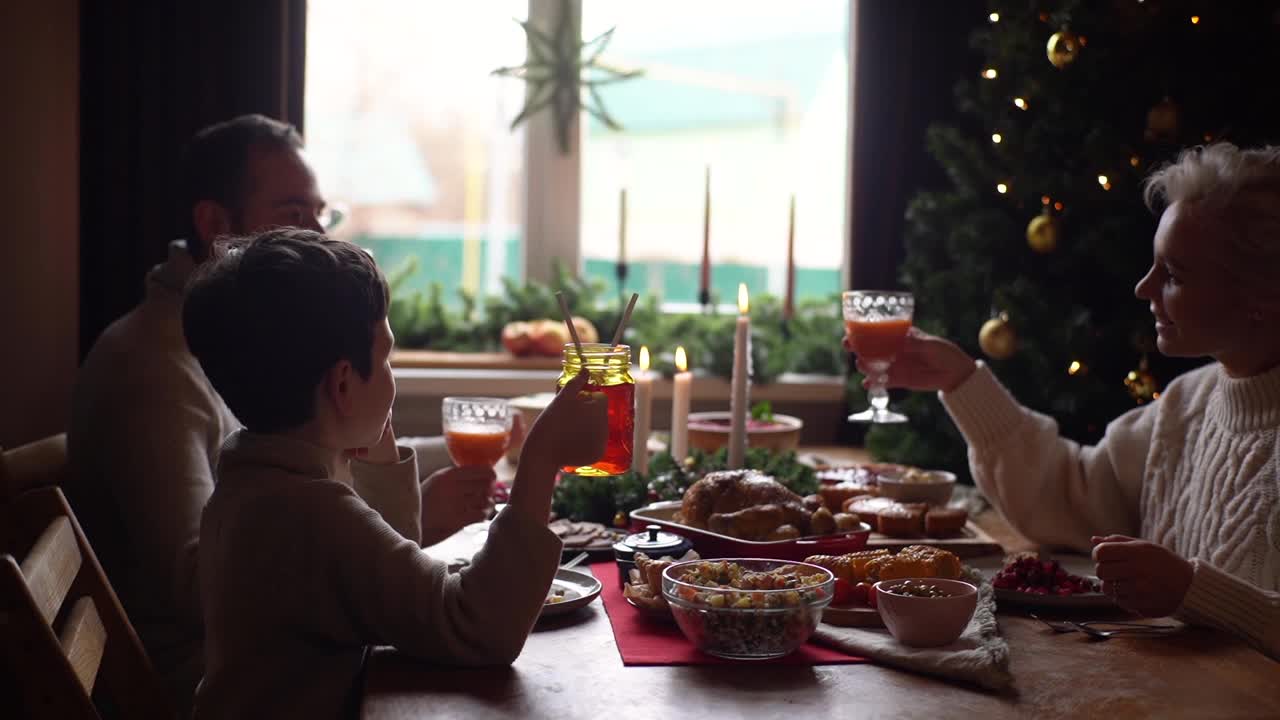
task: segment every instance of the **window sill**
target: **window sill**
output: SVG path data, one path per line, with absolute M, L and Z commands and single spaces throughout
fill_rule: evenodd
M 392 361 L 399 395 L 409 397 L 437 397 L 447 395 L 471 395 L 516 396 L 552 390 L 560 371 L 560 359 L 540 357 L 518 358 L 505 353 L 462 353 L 400 350 L 393 354 Z M 774 404 L 796 402 L 843 402 L 844 378 L 834 376 L 785 373 L 776 382 L 766 385 L 754 385 L 751 391 L 752 401 L 769 401 Z M 730 381 L 720 377 L 694 376 L 692 399 L 713 401 L 719 399 L 727 403 L 730 392 Z M 654 399 L 669 399 L 672 394 L 672 382 L 667 378 L 657 378 L 653 384 Z
M 510 398 L 553 390 L 560 371 L 558 358 L 515 358 L 504 353 L 448 353 L 417 351 L 398 351 L 393 357 L 393 370 L 398 389 L 394 410 L 396 431 L 401 435 L 437 435 L 441 433 L 441 398 L 448 396 L 486 396 Z M 795 415 L 805 422 L 803 442 L 810 444 L 834 444 L 840 441 L 839 433 L 847 413 L 844 378 L 835 376 L 784 374 L 774 383 L 751 387 L 752 402 L 769 401 L 777 412 Z M 727 410 L 731 384 L 723 378 L 696 375 L 692 387 L 691 410 Z M 653 383 L 653 407 L 654 429 L 668 428 L 673 383 L 668 378 L 657 378 Z

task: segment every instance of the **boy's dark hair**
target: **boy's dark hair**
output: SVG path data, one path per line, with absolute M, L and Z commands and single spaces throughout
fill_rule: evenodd
M 203 260 L 208 250 L 198 236 L 192 218 L 192 209 L 201 200 L 211 200 L 220 204 L 236 217 L 241 213 L 249 193 L 247 170 L 250 156 L 253 152 L 285 149 L 296 150 L 303 148 L 303 140 L 292 125 L 258 114 L 247 114 L 209 126 L 197 132 L 185 150 L 182 165 L 182 208 L 189 252 L 198 260 Z
M 314 393 L 325 375 L 337 362 L 347 359 L 365 380 L 372 372 L 375 327 L 386 318 L 389 300 L 388 284 L 369 253 L 356 245 L 304 229 L 279 227 L 248 238 L 239 238 L 215 243 L 211 259 L 192 278 L 182 314 L 186 342 L 214 387 L 240 421 L 252 432 L 275 433 L 298 427 L 314 417 Z

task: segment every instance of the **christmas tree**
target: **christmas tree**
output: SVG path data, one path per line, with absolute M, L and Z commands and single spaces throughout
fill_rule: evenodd
M 1280 91 L 1274 75 L 1280 67 L 1280 2 L 1189 2 L 1174 0 L 1048 1 L 994 0 L 971 45 L 985 60 L 972 77 L 957 84 L 956 96 L 966 127 L 930 127 L 927 147 L 949 176 L 950 188 L 920 193 L 908 206 L 902 281 L 916 296 L 915 325 L 953 340 L 976 358 L 983 358 L 1022 404 L 1056 418 L 1065 437 L 1096 443 L 1112 418 L 1154 398 L 1173 376 L 1202 362 L 1163 358 L 1155 351 L 1153 321 L 1146 304 L 1134 298 L 1133 287 L 1150 266 L 1156 218 L 1141 202 L 1143 177 L 1185 147 L 1223 139 L 1243 146 L 1280 141 Z M 924 466 L 967 470 L 965 444 L 934 395 L 915 392 L 895 403 L 911 419 L 905 425 L 872 427 L 866 441 L 877 457 Z

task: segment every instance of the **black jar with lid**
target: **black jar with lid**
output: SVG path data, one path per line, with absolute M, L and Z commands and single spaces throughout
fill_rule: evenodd
M 641 552 L 651 558 L 656 559 L 666 556 L 678 559 L 693 547 L 691 541 L 677 534 L 664 530 L 658 525 L 649 525 L 641 532 L 632 534 L 617 542 L 613 546 L 615 557 L 619 572 L 619 588 L 626 584 L 631 569 L 635 567 L 634 558 L 636 552 Z

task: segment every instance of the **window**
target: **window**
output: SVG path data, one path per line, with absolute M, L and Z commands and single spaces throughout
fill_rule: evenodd
M 408 289 L 426 289 L 439 282 L 446 298 L 456 298 L 459 288 L 482 294 L 498 291 L 500 277 L 522 275 L 524 131 L 510 132 L 510 121 L 523 105 L 523 87 L 488 75 L 494 67 L 524 62 L 525 34 L 513 19 L 526 17 L 525 0 L 487 0 L 481 3 L 447 3 L 412 0 L 312 0 L 308 3 L 305 120 L 308 153 L 325 195 L 346 213 L 334 234 L 368 247 L 388 273 L 411 261 L 419 266 L 406 282 Z
M 617 26 L 602 61 L 614 67 L 644 70 L 644 76 L 602 89 L 603 103 L 624 128 L 616 132 L 584 114 L 575 171 L 565 174 L 548 166 L 565 160 L 525 142 L 555 146 L 546 126 L 508 128 L 525 101 L 522 82 L 490 76 L 492 69 L 524 62 L 526 37 L 513 18 L 547 20 L 559 12 L 559 0 L 507 0 L 479 3 L 441 3 L 412 0 L 309 1 L 305 135 L 323 190 L 348 213 L 337 234 L 369 247 L 387 271 L 417 262 L 408 287 L 425 290 L 437 282 L 451 300 L 459 288 L 482 294 L 500 290 L 500 276 L 523 278 L 529 250 L 529 276 L 545 278 L 545 256 L 562 257 L 616 290 L 620 190 L 628 195 L 627 289 L 656 294 L 669 303 L 693 303 L 697 296 L 702 243 L 704 174 L 710 167 L 712 194 L 711 244 L 713 291 L 724 301 L 733 297 L 738 281 L 779 296 L 784 292 L 789 200 L 796 195 L 797 298 L 822 297 L 840 289 L 846 254 L 849 0 L 811 0 L 794 3 L 652 0 L 641 3 L 582 2 L 584 39 Z M 564 232 L 526 221 L 525 204 L 577 217 Z M 532 200 L 525 180 L 542 179 Z
M 583 36 L 589 39 L 613 26 L 617 28 L 602 60 L 615 67 L 643 69 L 642 77 L 601 89 L 602 101 L 624 130 L 618 132 L 593 119 L 585 123 L 582 155 L 581 248 L 585 272 L 616 286 L 620 189 L 627 188 L 628 290 L 656 293 L 669 303 L 696 303 L 702 254 L 705 174 L 710 167 L 712 290 L 725 302 L 733 302 L 739 281 L 779 296 L 784 294 L 789 198 L 796 194 L 796 298 L 825 296 L 840 289 L 845 247 L 848 87 L 848 0 L 811 0 L 801 3 L 745 3 L 738 0 L 648 0 L 642 3 L 584 3 Z

